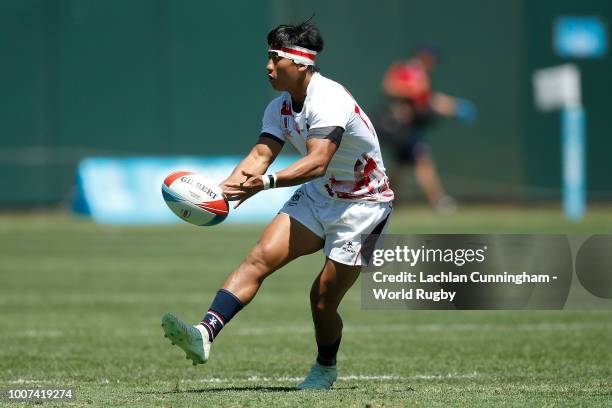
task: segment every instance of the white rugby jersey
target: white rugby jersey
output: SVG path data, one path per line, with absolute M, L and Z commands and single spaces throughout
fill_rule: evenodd
M 307 88 L 307 95 L 301 112 L 297 113 L 292 110 L 291 97 L 288 92 L 284 92 L 268 104 L 262 120 L 262 133 L 269 133 L 284 142 L 289 141 L 301 155 L 307 155 L 306 140 L 310 129 L 338 126 L 344 129 L 340 144 L 330 163 L 324 176 L 305 183 L 308 192 L 342 200 L 387 202 L 393 200 L 394 195 L 389 185 L 375 129 L 366 114 L 361 109 L 350 93 L 341 85 L 325 77 L 318 73 L 314 73 Z

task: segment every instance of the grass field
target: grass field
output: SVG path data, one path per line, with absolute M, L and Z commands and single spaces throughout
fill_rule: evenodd
M 75 406 L 415 406 L 612 406 L 612 311 L 445 311 L 361 311 L 358 284 L 349 292 L 342 308 L 346 328 L 339 357 L 339 380 L 330 392 L 295 392 L 293 387 L 307 371 L 316 353 L 308 302 L 309 285 L 323 263 L 320 254 L 296 261 L 269 278 L 255 300 L 226 327 L 214 345 L 210 363 L 193 368 L 180 350 L 163 338 L 159 318 L 168 310 L 189 321 L 199 321 L 222 280 L 257 239 L 262 227 L 223 225 L 206 230 L 185 225 L 162 227 L 121 227 L 99 226 L 61 214 L 0 214 L 0 303 L 1 307 L 0 354 L 0 388 L 75 388 L 76 398 L 68 404 Z M 594 207 L 585 221 L 579 224 L 566 223 L 556 208 L 472 207 L 450 217 L 438 218 L 425 209 L 411 208 L 396 211 L 389 233 L 508 233 L 512 232 L 569 233 L 612 233 L 612 207 Z

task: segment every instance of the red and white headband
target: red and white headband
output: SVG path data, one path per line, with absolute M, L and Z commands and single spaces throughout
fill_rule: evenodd
M 315 59 L 318 52 L 309 49 L 297 46 L 287 46 L 289 47 L 274 48 L 270 47 L 267 52 L 274 52 L 279 56 L 293 60 L 297 64 L 307 65 L 311 66 L 315 64 Z

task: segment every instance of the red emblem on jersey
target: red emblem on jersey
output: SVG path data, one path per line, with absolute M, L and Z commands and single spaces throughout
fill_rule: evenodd
M 392 192 L 389 188 L 388 180 L 384 172 L 379 169 L 376 160 L 365 153 L 355 162 L 354 169 L 354 181 L 342 180 L 337 180 L 333 177 L 331 177 L 325 187 L 330 196 L 334 195 L 342 199 L 362 199 L 376 201 L 375 194 L 381 194 L 392 197 Z

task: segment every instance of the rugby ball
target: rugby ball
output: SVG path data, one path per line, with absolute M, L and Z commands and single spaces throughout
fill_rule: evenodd
M 198 226 L 210 226 L 218 224 L 227 218 L 229 211 L 229 204 L 218 185 L 204 175 L 186 171 L 178 171 L 172 173 L 165 178 L 162 185 L 162 195 L 167 205 L 177 216 L 185 221 Z

